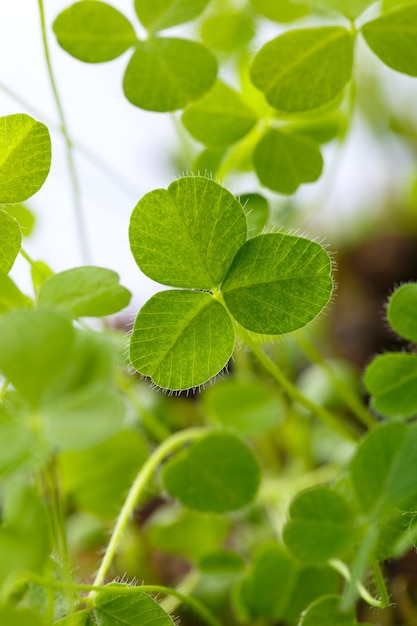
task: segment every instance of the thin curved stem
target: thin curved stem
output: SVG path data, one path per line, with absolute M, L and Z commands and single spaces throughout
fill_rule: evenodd
M 358 582 L 357 585 L 357 590 L 360 597 L 370 606 L 377 608 L 384 608 L 389 605 L 383 603 L 383 599 L 378 600 L 372 596 L 370 592 L 366 589 L 362 583 Z M 347 582 L 351 582 L 351 574 L 349 569 L 347 565 L 341 561 L 337 559 L 332 559 L 328 562 L 331 567 L 343 577 Z
M 258 344 L 244 328 L 238 327 L 236 331 L 241 340 L 250 348 L 264 367 L 273 377 L 291 398 L 306 408 L 322 420 L 326 424 L 345 438 L 354 442 L 358 441 L 359 437 L 358 433 L 350 429 L 344 424 L 334 417 L 332 413 L 323 407 L 318 405 L 302 394 L 298 388 L 290 382 L 284 374 L 279 368 L 265 353 Z
M 102 585 L 104 581 L 115 555 L 125 529 L 136 505 L 139 499 L 142 495 L 153 474 L 162 461 L 170 454 L 183 445 L 201 436 L 206 432 L 206 428 L 193 428 L 176 433 L 170 437 L 159 446 L 147 460 L 138 474 L 129 492 L 118 518 L 102 561 L 94 581 L 93 586 L 98 587 Z
M 189 605 L 194 611 L 198 615 L 210 626 L 220 626 L 220 624 L 205 605 L 197 599 L 186 595 L 178 590 L 169 587 L 157 585 L 147 585 L 133 586 L 126 584 L 127 585 L 117 587 L 117 594 L 148 593 L 161 593 L 167 596 L 172 596 L 181 600 L 181 603 Z M 30 574 L 30 581 L 46 588 L 63 589 L 82 592 L 90 592 L 90 596 L 103 590 L 102 586 L 89 585 L 83 584 L 70 584 L 52 579 L 45 579 L 39 576 Z
M 71 181 L 76 223 L 79 240 L 80 249 L 83 260 L 86 264 L 90 262 L 90 256 L 82 203 L 81 198 L 79 182 L 73 155 L 73 144 L 69 134 L 64 112 L 55 79 L 50 56 L 47 35 L 44 6 L 43 0 L 38 0 L 38 5 L 39 9 L 42 33 L 42 37 L 45 59 L 50 82 L 60 121 L 61 129 L 65 142 L 67 162 Z

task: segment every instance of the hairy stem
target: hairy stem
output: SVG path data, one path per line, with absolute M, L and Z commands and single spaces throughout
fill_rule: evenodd
M 79 240 L 80 249 L 83 261 L 88 264 L 90 260 L 90 256 L 82 203 L 81 202 L 80 188 L 73 153 L 73 144 L 68 129 L 63 108 L 57 87 L 50 57 L 45 17 L 44 4 L 43 0 L 38 0 L 38 5 L 39 9 L 42 33 L 42 37 L 45 59 L 51 87 L 56 105 L 61 127 L 61 131 L 65 141 L 67 162 L 71 183 L 75 214 L 75 218 Z
M 381 599 L 381 604 L 383 608 L 388 607 L 390 602 L 388 593 L 387 588 L 385 584 L 383 573 L 380 566 L 379 562 L 375 560 L 371 565 L 376 587 L 378 592 Z
M 293 400 L 305 407 L 323 421 L 327 425 L 348 440 L 356 442 L 359 438 L 358 434 L 334 417 L 332 413 L 325 408 L 316 404 L 302 394 L 298 388 L 289 381 L 285 375 L 280 369 L 265 353 L 253 338 L 250 333 L 240 326 L 236 332 L 241 339 L 252 351 L 264 367 Z
M 358 582 L 357 585 L 357 590 L 360 597 L 370 606 L 377 608 L 383 608 L 388 605 L 383 604 L 383 601 L 375 599 L 362 583 Z M 343 577 L 347 582 L 351 582 L 351 574 L 349 569 L 347 565 L 341 561 L 337 559 L 331 559 L 328 564 Z
M 176 433 L 170 437 L 159 446 L 148 459 L 138 474 L 130 490 L 117 520 L 111 537 L 104 556 L 94 581 L 93 586 L 98 587 L 102 585 L 104 581 L 115 555 L 125 529 L 136 505 L 156 469 L 166 457 L 184 444 L 189 442 L 201 436 L 206 432 L 206 428 L 193 428 Z

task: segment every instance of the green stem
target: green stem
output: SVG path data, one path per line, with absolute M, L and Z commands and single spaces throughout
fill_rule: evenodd
M 125 394 L 140 417 L 144 428 L 156 441 L 161 442 L 165 441 L 171 434 L 168 428 L 158 420 L 156 416 L 144 406 L 133 388 L 131 382 L 132 376 L 128 381 L 122 372 L 117 372 L 117 383 L 119 387 Z
M 147 593 L 161 593 L 178 598 L 182 603 L 190 606 L 205 622 L 211 626 L 220 626 L 219 622 L 211 613 L 204 604 L 197 599 L 186 595 L 178 590 L 169 587 L 157 585 L 143 585 L 137 586 L 126 585 L 115 588 L 118 594 Z M 99 592 L 103 591 L 103 587 L 94 585 L 78 584 L 74 583 L 70 584 L 65 583 L 52 579 L 46 579 L 31 573 L 28 579 L 32 582 L 46 588 L 61 589 L 69 589 L 73 591 L 86 592 L 90 592 L 90 597 Z
M 386 605 L 383 604 L 382 600 L 378 600 L 374 598 L 371 594 L 364 586 L 361 582 L 357 582 L 357 590 L 359 595 L 367 604 L 376 608 L 384 608 Z M 347 565 L 341 561 L 337 559 L 332 559 L 328 562 L 331 567 L 341 575 L 347 582 L 351 582 L 351 574 L 349 569 Z
M 178 591 L 181 589 L 180 593 L 189 597 L 191 593 L 196 586 L 200 578 L 200 574 L 196 569 L 192 569 L 180 582 L 177 586 L 176 590 Z M 160 603 L 162 608 L 168 613 L 171 613 L 176 610 L 180 603 L 179 600 L 180 600 L 179 596 L 175 595 L 176 596 L 171 595 L 171 597 L 167 597 Z
M 88 264 L 90 260 L 90 256 L 82 205 L 78 177 L 76 170 L 73 154 L 73 144 L 70 136 L 55 79 L 50 56 L 47 35 L 44 6 L 43 0 L 38 0 L 38 5 L 39 9 L 42 33 L 42 37 L 45 59 L 50 82 L 60 121 L 61 131 L 65 141 L 67 162 L 71 181 L 75 214 L 75 218 L 79 239 L 79 243 L 82 257 L 84 262 Z
M 376 542 L 379 530 L 377 526 L 370 526 L 363 539 L 356 554 L 352 567 L 350 580 L 347 585 L 344 592 L 341 605 L 341 610 L 346 610 L 351 607 L 355 600 L 358 590 L 360 584 L 367 566 L 370 560 L 369 558 Z M 381 601 L 378 605 L 382 606 Z
M 389 606 L 390 602 L 388 593 L 387 588 L 385 584 L 384 578 L 379 562 L 375 560 L 371 565 L 376 587 L 379 595 L 381 599 L 382 608 L 385 608 Z
M 297 337 L 297 342 L 305 354 L 311 361 L 324 369 L 332 382 L 335 388 L 358 420 L 365 426 L 369 428 L 375 427 L 378 423 L 376 419 L 364 406 L 358 398 L 352 391 L 338 376 L 316 348 L 305 336 L 299 334 Z
M 236 332 L 241 339 L 252 351 L 264 367 L 273 377 L 291 398 L 306 408 L 318 417 L 327 425 L 348 440 L 355 442 L 359 440 L 359 435 L 340 422 L 325 408 L 316 404 L 301 393 L 299 389 L 288 380 L 284 374 L 279 368 L 265 353 L 258 344 L 252 337 L 251 334 L 241 327 L 239 327 Z
M 206 432 L 206 428 L 193 428 L 176 433 L 170 437 L 159 446 L 148 459 L 138 474 L 130 490 L 117 520 L 111 537 L 102 561 L 94 581 L 93 586 L 98 587 L 102 585 L 113 560 L 125 529 L 140 497 L 143 493 L 149 481 L 159 465 L 166 457 L 184 444 L 189 442 L 201 436 Z
M 35 262 L 27 252 L 22 248 L 20 249 L 20 253 L 24 259 L 28 262 L 31 267 L 35 265 Z

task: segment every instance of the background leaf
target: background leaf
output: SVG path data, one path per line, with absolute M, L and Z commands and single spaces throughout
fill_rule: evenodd
M 96 0 L 84 0 L 75 3 L 60 13 L 53 23 L 53 28 L 59 44 L 64 50 L 74 57 L 82 61 L 90 63 L 97 63 L 109 61 L 118 57 L 135 44 L 137 39 L 133 26 L 125 16 L 109 4 Z
M 292 2 L 289 0 L 281 0 L 278 2 L 275 0 L 250 0 L 251 3 L 256 12 L 266 17 L 271 20 L 284 23 L 293 21 L 303 16 L 308 13 L 308 6 L 304 3 L 300 4 L 297 2 Z
M 71 269 L 52 275 L 43 282 L 38 293 L 38 305 L 42 308 L 52 308 L 69 312 L 74 317 L 91 316 L 95 317 L 113 314 L 124 308 L 129 304 L 131 296 L 130 292 L 119 284 L 119 275 L 115 272 L 105 268 L 85 266 Z
M 48 129 L 45 125 L 24 114 L 14 114 L 0 118 L 0 203 L 19 203 L 29 198 L 41 188 L 49 172 L 51 161 L 51 143 Z
M 417 3 L 406 4 L 391 12 L 363 25 L 361 31 L 367 43 L 375 54 L 387 65 L 397 71 L 412 76 L 417 76 Z
M 407 418 L 417 414 L 417 396 L 416 392 L 417 378 L 417 355 L 404 353 L 386 353 L 375 358 L 366 369 L 364 379 L 365 386 L 372 396 L 371 401 L 372 406 L 378 413 L 387 417 Z
M 12 309 L 21 308 L 30 308 L 32 305 L 32 300 L 21 292 L 11 278 L 6 274 L 0 271 L 0 313 L 3 313 Z
M 137 473 L 148 456 L 147 448 L 141 436 L 135 430 L 123 430 L 104 442 L 85 450 L 67 451 L 60 454 L 58 459 L 63 488 L 64 492 L 74 501 L 77 507 L 83 511 L 87 511 L 99 516 L 113 518 L 119 511 L 126 495 Z
M 142 308 L 137 316 L 130 344 L 130 354 L 132 365 L 143 375 L 150 376 L 157 385 L 172 390 L 186 389 L 202 384 L 217 374 L 227 363 L 234 349 L 234 331 L 229 315 L 223 306 L 208 293 L 194 291 L 165 291 L 154 295 Z
M 153 32 L 171 27 L 191 20 L 197 17 L 204 9 L 210 0 L 135 0 L 135 10 L 140 21 L 146 29 Z
M 11 269 L 20 250 L 22 237 L 20 228 L 18 222 L 6 212 L 0 209 L 0 271 L 7 274 Z
M 226 146 L 239 140 L 247 134 L 257 121 L 254 113 L 244 102 L 239 93 L 221 81 L 216 81 L 212 89 L 199 100 L 188 107 L 184 112 L 182 118 L 183 124 L 195 139 L 208 146 Z
M 118 592 L 117 587 L 118 585 L 114 583 L 103 588 L 103 590 L 97 593 L 94 602 L 94 611 L 98 626 L 138 626 L 138 616 L 140 616 L 140 621 L 147 626 L 172 626 L 174 623 L 168 614 L 161 608 L 159 604 L 146 594 L 140 591 L 140 586 L 137 593 L 133 591 L 128 593 Z
M 355 611 L 353 607 L 345 611 L 341 611 L 340 606 L 341 600 L 340 596 L 325 596 L 314 601 L 307 609 L 300 622 L 300 626 L 357 626 Z
M 339 13 L 350 19 L 354 19 L 360 15 L 371 5 L 375 3 L 375 0 L 300 0 L 304 3 L 308 4 L 311 8 Z
M 259 435 L 273 428 L 282 418 L 285 412 L 285 406 L 281 398 L 274 393 L 270 388 L 259 380 L 243 379 L 229 377 L 222 381 L 218 381 L 216 385 L 206 390 L 202 396 L 205 411 L 214 423 L 218 422 L 229 428 L 245 434 Z
M 267 199 L 260 194 L 256 193 L 239 194 L 239 200 L 246 216 L 248 233 L 247 238 L 249 239 L 261 234 L 268 221 L 269 215 L 269 204 Z
M 336 492 L 325 486 L 317 486 L 301 492 L 295 497 L 290 506 L 289 513 L 289 520 L 283 528 L 283 538 L 285 543 L 297 558 L 308 563 L 323 563 L 332 558 L 340 557 L 353 544 L 354 536 L 354 516 L 347 502 Z
M 226 432 L 212 432 L 193 443 L 186 449 L 177 454 L 164 465 L 162 473 L 162 481 L 164 487 L 172 497 L 178 500 L 187 507 L 199 511 L 218 513 L 224 513 L 240 509 L 249 504 L 255 496 L 260 482 L 260 467 L 251 450 L 236 436 Z
M 4 314 L 0 319 L 0 344 L 3 348 L 0 352 L 0 369 L 27 401 L 33 404 L 37 404 L 48 389 L 61 375 L 66 365 L 66 360 L 73 347 L 74 337 L 74 331 L 70 322 L 64 314 L 48 311 L 37 311 L 21 309 Z
M 200 31 L 202 41 L 211 49 L 226 53 L 231 53 L 246 46 L 255 35 L 255 30 L 254 25 L 247 15 L 242 12 L 227 10 L 208 16 L 202 24 Z
M 410 426 L 398 423 L 380 425 L 369 432 L 362 441 L 351 461 L 350 468 L 353 483 L 358 500 L 364 512 L 376 518 L 391 512 L 396 508 L 406 505 L 408 501 L 417 498 L 417 477 L 410 469 L 415 464 L 417 443 L 417 429 L 415 425 Z
M 270 189 L 285 194 L 293 194 L 302 183 L 313 182 L 320 177 L 324 165 L 319 146 L 307 137 L 287 134 L 274 129 L 269 129 L 260 140 L 254 151 L 254 165 L 260 182 Z
M 211 52 L 199 43 L 182 39 L 160 37 L 138 42 L 126 69 L 123 81 L 123 87 L 126 98 L 137 107 L 150 111 L 163 112 L 173 111 L 184 108 L 187 104 L 199 98 L 210 89 L 215 80 L 217 72 L 217 61 Z
M 307 111 L 329 103 L 339 95 L 351 77 L 353 57 L 353 38 L 347 29 L 336 26 L 321 27 L 292 30 L 285 33 L 264 45 L 255 56 L 251 69 L 251 78 L 256 87 L 263 91 L 269 103 L 278 110 L 285 112 Z
M 124 410 L 122 397 L 114 391 L 101 383 L 94 385 L 89 385 L 65 396 L 61 399 L 49 402 L 43 409 L 41 415 L 45 437 L 51 445 L 60 449 L 77 450 L 82 450 L 98 444 L 112 436 L 122 427 Z
M 326 251 L 317 243 L 309 240 L 284 234 L 273 233 L 259 236 L 249 240 L 241 247 L 222 285 L 222 293 L 227 306 L 231 313 L 242 326 L 257 333 L 278 335 L 293 331 L 304 326 L 317 316 L 328 302 L 332 292 L 331 261 Z
M 415 313 L 417 309 L 417 283 L 409 283 L 401 286 L 393 293 L 389 301 L 387 311 L 387 318 L 392 328 L 400 335 L 410 341 L 417 343 L 417 322 Z
M 196 563 L 206 555 L 210 555 L 215 550 L 219 548 L 226 539 L 230 529 L 230 521 L 223 516 L 210 514 L 184 509 L 176 505 L 171 506 L 167 505 L 153 515 L 145 530 L 150 545 L 169 554 L 175 554 L 182 555 Z
M 175 287 L 185 287 L 201 289 L 209 289 L 218 286 L 229 268 L 234 256 L 246 238 L 246 221 L 242 207 L 236 198 L 227 190 L 212 180 L 204 177 L 184 177 L 175 181 L 165 190 L 156 190 L 145 195 L 136 206 L 131 216 L 129 235 L 131 250 L 137 264 L 144 273 L 155 281 Z

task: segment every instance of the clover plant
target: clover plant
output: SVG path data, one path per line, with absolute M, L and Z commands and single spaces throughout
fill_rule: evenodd
M 269 202 L 275 192 L 290 197 L 301 185 L 319 180 L 325 167 L 322 144 L 346 138 L 354 113 L 359 37 L 389 70 L 417 77 L 417 2 L 408 0 L 292 0 L 219 3 L 214 0 L 134 0 L 135 24 L 110 4 L 97 0 L 79 0 L 55 16 L 51 29 L 46 22 L 43 0 L 38 0 L 46 63 L 57 106 L 73 184 L 81 245 L 88 246 L 77 189 L 76 148 L 69 133 L 51 62 L 48 39 L 53 31 L 61 48 L 80 61 L 96 65 L 130 53 L 122 80 L 124 96 L 136 107 L 160 113 L 176 111 L 196 154 L 189 175 L 179 174 L 167 187 L 149 191 L 133 206 L 126 241 L 139 271 L 162 287 L 139 308 L 131 332 L 115 330 L 110 317 L 128 308 L 132 296 L 113 269 L 86 264 L 55 273 L 47 260 L 32 259 L 25 246 L 35 218 L 24 203 L 40 190 L 50 172 L 52 143 L 47 126 L 26 111 L 0 117 L 0 623 L 15 626 L 169 626 L 180 616 L 185 624 L 242 625 L 356 626 L 374 618 L 390 625 L 390 591 L 384 579 L 384 562 L 402 557 L 416 542 L 417 358 L 417 282 L 403 284 L 392 292 L 387 309 L 388 324 L 408 342 L 409 350 L 380 353 L 367 365 L 362 381 L 370 399 L 368 407 L 356 385 L 315 346 L 314 332 L 327 332 L 321 315 L 335 297 L 334 263 L 327 245 L 271 219 Z M 333 402 L 317 401 L 297 379 L 293 358 L 282 355 L 296 345 L 320 372 L 333 392 Z M 12 269 L 19 254 L 28 262 L 33 288 L 30 295 L 20 288 Z M 238 195 L 233 183 L 242 171 L 254 173 L 261 187 Z M 264 43 L 253 43 L 266 20 L 277 24 L 276 35 Z M 157 562 L 180 561 L 174 576 Z M 313 447 L 328 442 L 325 460 Z M 415 606 L 401 624 L 415 624 Z

